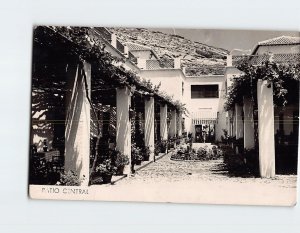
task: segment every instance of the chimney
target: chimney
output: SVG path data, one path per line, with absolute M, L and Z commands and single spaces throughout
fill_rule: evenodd
M 230 67 L 232 66 L 232 55 L 227 55 L 227 66 Z
M 174 58 L 174 69 L 180 69 L 181 67 L 181 58 L 177 57 L 178 58 Z

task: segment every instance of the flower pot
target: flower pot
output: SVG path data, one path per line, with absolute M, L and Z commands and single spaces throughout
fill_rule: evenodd
M 136 160 L 135 163 L 137 165 L 141 165 L 142 160 L 141 162 L 141 160 Z
M 116 175 L 123 175 L 124 170 L 125 166 L 126 165 L 122 165 L 118 167 L 117 168 Z
M 106 184 L 111 183 L 112 175 L 113 174 L 102 174 L 101 176 L 103 181 L 101 182 L 104 184 Z
M 145 155 L 144 157 L 144 161 L 149 161 L 149 157 L 151 157 L 149 155 Z
M 101 184 L 103 180 L 101 175 L 94 175 L 92 179 L 91 184 Z

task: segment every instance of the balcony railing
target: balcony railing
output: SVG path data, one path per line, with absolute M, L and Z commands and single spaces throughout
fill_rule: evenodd
M 118 40 L 116 42 L 116 46 L 117 50 L 118 50 L 122 53 L 126 52 L 125 51 L 124 45 Z
M 157 69 L 162 69 L 166 68 L 167 69 L 174 68 L 174 60 L 172 59 L 165 59 L 157 60 L 151 59 L 153 60 L 146 60 L 146 69 L 150 70 Z
M 223 65 L 197 65 L 199 66 L 191 67 L 186 67 L 185 70 L 185 75 L 188 76 L 193 76 L 210 75 L 224 75 L 225 70 L 225 66 Z

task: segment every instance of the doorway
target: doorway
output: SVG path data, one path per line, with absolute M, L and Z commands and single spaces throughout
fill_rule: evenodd
M 202 124 L 198 125 L 195 125 L 195 142 L 198 143 L 211 143 L 215 141 L 215 125 L 213 124 Z

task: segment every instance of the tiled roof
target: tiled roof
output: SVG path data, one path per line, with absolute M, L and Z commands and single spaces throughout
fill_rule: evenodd
M 282 36 L 274 38 L 259 42 L 258 45 L 281 45 L 296 44 L 300 44 L 300 37 L 285 36 Z
M 151 50 L 151 48 L 149 47 L 138 44 L 127 42 L 129 43 L 126 43 L 127 46 L 130 52 L 130 50 L 136 50 L 134 51 L 139 50 Z
M 299 63 L 300 58 L 300 54 L 298 53 L 294 53 L 296 54 L 275 54 L 271 55 L 267 54 L 257 55 L 253 55 L 247 56 L 249 55 L 243 55 L 233 56 L 232 58 L 233 66 L 237 66 L 238 65 L 244 61 L 249 61 L 251 65 L 260 65 L 264 62 L 272 60 L 277 63 L 284 64 L 290 63 L 295 64 Z

